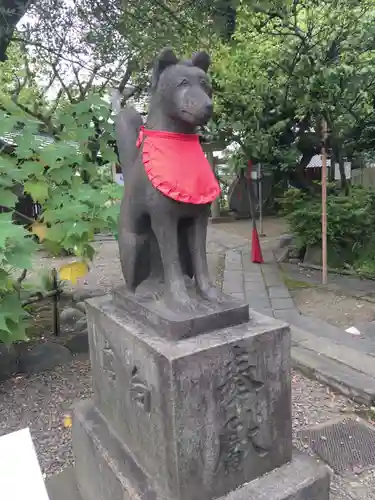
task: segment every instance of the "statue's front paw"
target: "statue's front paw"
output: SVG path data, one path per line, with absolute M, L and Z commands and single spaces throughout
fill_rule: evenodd
M 165 303 L 171 310 L 179 312 L 188 312 L 192 311 L 197 308 L 197 305 L 187 293 L 180 293 L 178 294 L 167 294 L 165 298 Z
M 200 289 L 200 294 L 204 299 L 209 301 L 212 302 L 222 302 L 222 296 L 218 289 L 213 285 L 207 287 L 206 288 Z

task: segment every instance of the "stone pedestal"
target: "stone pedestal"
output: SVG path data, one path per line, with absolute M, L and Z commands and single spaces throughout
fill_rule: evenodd
M 252 312 L 249 321 L 184 339 L 174 340 L 162 336 L 151 322 L 118 306 L 110 296 L 88 300 L 87 307 L 94 394 L 93 400 L 80 403 L 75 409 L 73 429 L 73 445 L 76 462 L 75 471 L 77 499 L 88 500 L 210 500 L 218 498 L 264 500 L 329 500 L 329 474 L 311 458 L 292 454 L 290 351 L 290 333 L 288 325 Z M 233 319 L 235 307 L 229 307 Z M 54 492 L 52 500 L 60 500 Z

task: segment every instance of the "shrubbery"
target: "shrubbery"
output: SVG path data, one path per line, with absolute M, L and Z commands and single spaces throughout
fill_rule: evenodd
M 25 270 L 32 269 L 37 250 L 41 248 L 58 254 L 62 249 L 77 255 L 77 261 L 58 270 L 60 279 L 73 281 L 87 272 L 87 263 L 94 257 L 93 235 L 100 231 L 116 233 L 119 208 L 118 202 L 123 189 L 102 173 L 102 165 L 117 161 L 116 153 L 109 144 L 113 137 L 113 125 L 109 119 L 110 112 L 107 103 L 94 94 L 88 96 L 85 101 L 66 106 L 60 111 L 54 123 L 54 143 L 41 145 L 38 134 L 45 124 L 32 119 L 9 101 L 7 109 L 0 111 L 0 137 L 8 137 L 18 129 L 22 132 L 15 136 L 11 155 L 0 149 L 0 205 L 7 210 L 0 214 L 0 342 L 6 343 L 24 340 L 27 323 L 25 309 L 22 305 L 21 293 L 25 283 L 19 279 Z M 13 191 L 16 186 L 19 186 L 44 208 L 38 219 L 24 226 L 14 224 L 17 198 Z M 93 155 L 93 138 L 100 155 Z
M 334 187 L 329 186 L 327 197 L 327 225 L 328 259 L 329 266 L 344 268 L 348 266 L 359 269 L 366 267 L 369 273 L 369 262 L 374 260 L 374 273 L 375 269 L 375 189 L 354 186 L 347 197 Z M 281 202 L 283 211 L 289 223 L 291 231 L 295 237 L 297 246 L 301 249 L 311 246 L 321 246 L 321 221 L 322 211 L 320 194 L 313 195 L 291 187 L 285 194 Z

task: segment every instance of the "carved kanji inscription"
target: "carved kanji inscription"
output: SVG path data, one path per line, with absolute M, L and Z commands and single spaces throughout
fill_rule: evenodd
M 116 375 L 114 367 L 114 354 L 113 352 L 106 343 L 103 349 L 103 368 L 107 375 L 110 381 L 115 382 L 116 380 Z
M 226 474 L 242 469 L 244 460 L 249 453 L 255 453 L 262 457 L 269 451 L 260 445 L 257 437 L 260 431 L 259 426 L 260 415 L 257 414 L 257 400 L 264 383 L 256 377 L 256 365 L 251 362 L 251 355 L 244 349 L 235 344 L 232 350 L 232 359 L 226 363 L 223 379 L 217 389 L 217 397 L 225 420 L 219 438 L 219 451 L 216 472 L 223 469 Z
M 151 395 L 150 390 L 147 385 L 142 379 L 139 375 L 138 369 L 135 365 L 132 370 L 130 386 L 130 391 L 133 399 L 139 407 L 140 406 L 145 412 L 150 412 L 151 400 Z

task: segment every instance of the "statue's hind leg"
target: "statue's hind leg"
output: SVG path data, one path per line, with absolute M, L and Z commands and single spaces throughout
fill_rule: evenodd
M 134 208 L 129 210 L 129 204 L 126 203 L 126 197 L 124 197 L 120 211 L 118 238 L 121 266 L 125 281 L 128 289 L 134 292 L 139 284 L 149 276 L 150 270 L 150 253 L 149 228 L 140 222 L 142 215 L 137 213 Z
M 126 284 L 129 290 L 135 292 L 137 286 L 148 277 L 149 269 L 147 265 L 141 265 L 140 260 L 143 264 L 147 262 L 148 244 L 148 235 L 138 235 L 127 230 L 126 228 L 122 227 L 119 231 L 119 239 L 120 259 L 122 270 Z

